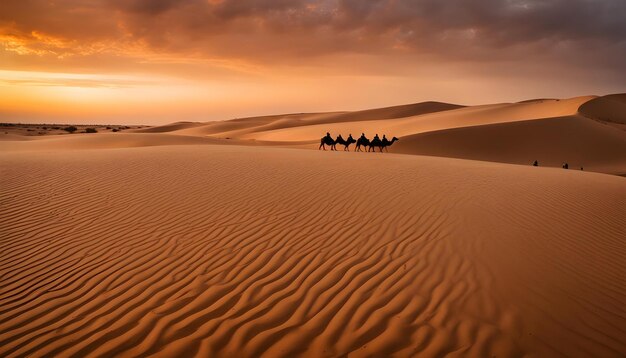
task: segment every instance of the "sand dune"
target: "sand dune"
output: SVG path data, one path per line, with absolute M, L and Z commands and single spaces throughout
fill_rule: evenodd
M 285 123 L 283 122 L 294 123 L 296 126 L 302 119 L 320 116 L 324 117 L 333 115 L 333 114 L 326 113 L 315 114 L 292 114 L 258 117 L 211 122 L 193 129 L 187 129 L 176 132 L 176 134 L 204 136 L 214 135 L 238 131 L 252 131 L 260 127 L 272 125 L 274 123 Z
M 579 109 L 580 113 L 590 118 L 617 124 L 626 125 L 626 94 L 615 94 L 597 98 L 582 104 Z
M 604 174 L 431 157 L 396 155 L 362 155 L 270 148 L 214 145 L 188 145 L 79 151 L 1 152 L 0 201 L 0 357 L 39 356 L 221 356 L 225 357 L 424 356 L 581 356 L 618 357 L 626 355 L 626 242 L 626 179 Z
M 396 153 L 419 154 L 502 162 L 528 165 L 537 159 L 542 166 L 560 167 L 563 162 L 567 162 L 571 168 L 577 169 L 583 167 L 587 170 L 616 174 L 626 174 L 626 133 L 577 115 L 535 120 L 466 127 L 425 133 L 404 137 L 389 150 Z
M 360 135 L 361 132 L 367 132 L 371 136 L 375 133 L 385 133 L 398 137 L 431 131 L 462 127 L 553 117 L 576 114 L 580 105 L 594 97 L 589 96 L 562 100 L 545 100 L 527 103 L 501 104 L 467 107 L 400 118 L 346 122 L 341 121 L 314 125 L 309 124 L 288 128 L 265 131 L 261 130 L 238 137 L 235 133 L 223 133 L 226 135 L 237 138 L 270 141 L 310 141 L 317 140 L 326 132 Z
M 412 104 L 349 112 L 309 113 L 256 117 L 209 123 L 201 128 L 180 131 L 181 134 L 192 135 L 218 135 L 222 137 L 227 136 L 237 138 L 243 138 L 248 134 L 296 127 L 320 125 L 333 127 L 339 123 L 345 123 L 402 118 L 457 109 L 464 106 L 438 102 L 424 102 Z M 247 139 L 257 139 L 250 135 Z M 283 140 L 281 139 L 264 139 L 268 140 Z

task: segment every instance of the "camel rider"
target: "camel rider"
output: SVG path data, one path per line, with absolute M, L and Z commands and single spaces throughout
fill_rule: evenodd
M 331 139 L 332 141 L 332 138 L 329 132 L 327 132 L 326 137 L 326 139 Z
M 383 135 L 383 139 L 381 140 L 386 141 L 387 141 L 386 135 Z
M 363 132 L 360 138 L 362 139 L 366 139 L 366 137 L 364 133 Z
M 373 140 L 380 140 L 379 136 L 377 135 L 379 134 L 376 134 Z

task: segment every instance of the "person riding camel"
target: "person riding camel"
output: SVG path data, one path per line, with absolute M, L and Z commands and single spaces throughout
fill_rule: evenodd
M 380 140 L 379 136 L 380 135 L 376 134 L 373 140 L 373 141 L 376 140 Z
M 329 132 L 326 133 L 326 138 L 329 139 L 333 140 L 332 139 L 332 138 Z

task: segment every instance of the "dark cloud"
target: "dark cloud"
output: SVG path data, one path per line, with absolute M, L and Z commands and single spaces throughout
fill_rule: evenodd
M 435 56 L 444 61 L 481 61 L 491 59 L 521 60 L 525 57 L 534 58 L 537 51 L 551 53 L 557 58 L 590 63 L 597 62 L 626 71 L 615 57 L 626 58 L 626 1 L 621 0 L 283 0 L 61 0 L 53 2 L 45 0 L 6 0 L 0 12 L 0 30 L 4 38 L 23 39 L 25 47 L 37 45 L 38 38 L 33 33 L 46 34 L 52 47 L 61 43 L 82 48 L 91 43 L 105 43 L 111 46 L 94 47 L 103 51 L 118 52 L 122 55 L 140 45 L 150 51 L 209 57 L 233 57 L 249 61 L 277 61 L 298 63 L 311 56 L 338 53 L 362 53 L 386 56 L 396 53 Z
M 156 15 L 167 11 L 177 6 L 180 6 L 189 1 L 183 0 L 152 0 L 148 1 L 142 0 L 111 0 L 110 3 L 115 8 L 136 13 L 152 15 Z

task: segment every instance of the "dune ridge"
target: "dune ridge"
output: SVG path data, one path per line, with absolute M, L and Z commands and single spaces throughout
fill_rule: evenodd
M 204 125 L 204 123 L 196 122 L 189 122 L 183 121 L 181 122 L 177 122 L 165 125 L 131 130 L 128 132 L 135 133 L 165 133 L 169 132 L 178 131 Z
M 378 156 L 208 144 L 77 151 L 5 152 L 1 155 L 0 218 L 0 355 L 8 357 L 35 356 L 268 356 L 476 356 L 623 356 L 626 352 L 626 294 L 624 241 L 626 184 L 624 178 L 592 173 L 432 157 L 394 155 Z
M 391 119 L 402 118 L 463 108 L 465 106 L 431 101 L 411 104 L 348 112 L 305 113 L 265 116 L 235 119 L 226 121 L 208 123 L 199 128 L 185 129 L 178 133 L 189 135 L 215 135 L 237 137 L 252 133 L 281 129 L 305 126 L 321 125 L 367 121 L 385 119 Z

